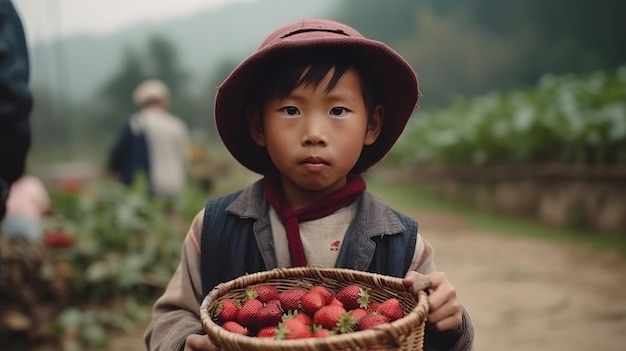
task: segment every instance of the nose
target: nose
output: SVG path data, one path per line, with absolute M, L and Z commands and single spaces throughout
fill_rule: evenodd
M 302 145 L 305 146 L 326 146 L 328 142 L 326 133 L 325 131 L 327 130 L 323 118 L 306 118 L 303 124 Z

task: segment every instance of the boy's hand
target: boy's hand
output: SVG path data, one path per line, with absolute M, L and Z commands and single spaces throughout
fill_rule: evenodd
M 217 347 L 211 343 L 207 335 L 202 335 L 195 334 L 187 336 L 185 344 L 184 351 L 219 351 Z
M 409 271 L 402 282 L 407 286 L 411 286 L 416 290 L 424 290 L 428 293 L 429 313 L 427 318 L 427 322 L 430 327 L 438 331 L 455 330 L 462 322 L 462 309 L 454 288 L 446 276 L 443 272 L 435 272 L 425 275 L 419 273 L 415 271 Z

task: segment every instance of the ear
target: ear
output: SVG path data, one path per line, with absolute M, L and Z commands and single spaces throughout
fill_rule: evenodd
M 374 109 L 373 113 L 371 115 L 368 119 L 368 125 L 366 134 L 364 142 L 364 145 L 372 145 L 377 139 L 382 129 L 384 111 L 384 107 L 381 105 L 377 105 Z
M 255 106 L 251 105 L 247 107 L 246 112 L 248 124 L 248 128 L 251 135 L 256 144 L 263 147 L 266 146 L 264 131 L 263 127 L 262 118 L 259 109 Z

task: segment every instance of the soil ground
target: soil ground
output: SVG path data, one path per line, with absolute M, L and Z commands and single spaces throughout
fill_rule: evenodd
M 473 229 L 459 218 L 449 214 L 421 212 L 409 213 L 419 220 L 422 234 L 435 248 L 438 269 L 445 272 L 456 287 L 460 299 L 470 314 L 475 328 L 475 340 L 474 349 L 478 351 L 540 351 L 557 350 L 580 351 L 596 350 L 613 351 L 623 350 L 626 343 L 626 258 L 617 254 L 602 252 L 579 246 L 571 246 L 525 238 L 512 237 Z M 142 329 L 133 334 L 119 337 L 112 341 L 111 350 L 122 351 L 143 350 Z

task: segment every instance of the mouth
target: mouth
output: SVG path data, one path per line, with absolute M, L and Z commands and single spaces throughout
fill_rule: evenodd
M 301 164 L 306 165 L 306 164 L 315 165 L 329 165 L 329 162 L 324 159 L 320 157 L 316 157 L 312 156 L 313 157 L 308 157 L 301 162 Z

